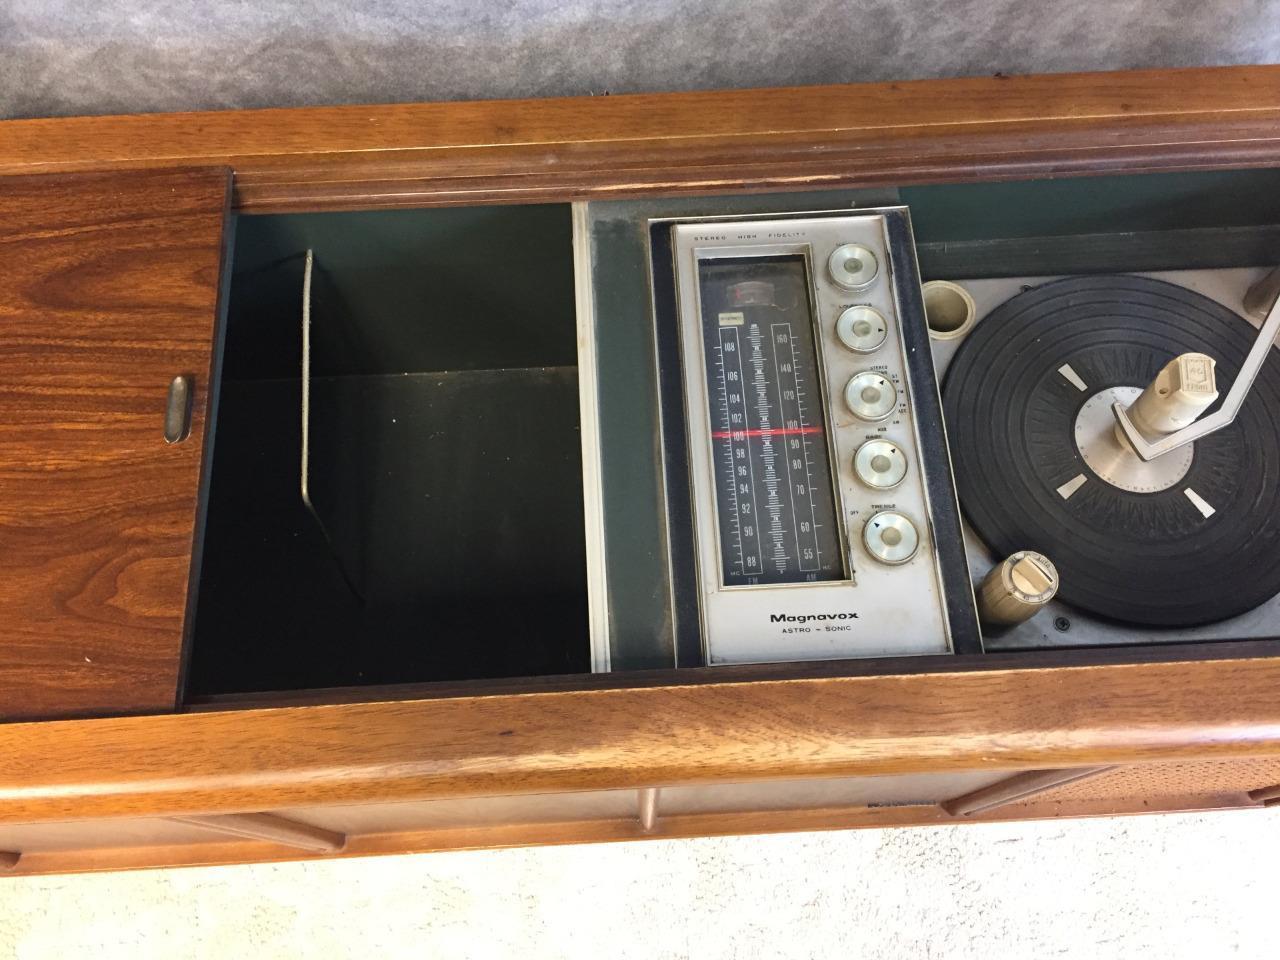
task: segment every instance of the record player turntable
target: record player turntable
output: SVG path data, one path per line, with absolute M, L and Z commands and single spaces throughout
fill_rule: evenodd
M 1280 591 L 1280 367 L 1271 348 L 1280 316 L 1274 308 L 1261 336 L 1243 301 L 1267 282 L 1256 270 L 1205 270 L 1153 275 L 1105 275 L 972 281 L 958 287 L 972 314 L 951 322 L 934 345 L 952 457 L 974 575 L 981 578 L 994 561 L 1025 550 L 1049 559 L 1057 593 L 1051 610 L 1023 624 L 983 623 L 987 648 L 1137 642 L 1177 639 L 1233 639 L 1274 633 L 1275 598 Z

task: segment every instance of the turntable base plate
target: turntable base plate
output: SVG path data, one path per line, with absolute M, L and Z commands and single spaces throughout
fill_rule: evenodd
M 957 351 L 944 384 L 944 405 L 961 506 L 976 533 L 1000 556 L 1027 548 L 1048 554 L 1062 574 L 1061 601 L 1109 619 L 1158 626 L 1184 626 L 1213 622 L 1244 613 L 1280 593 L 1280 359 L 1271 356 L 1236 424 L 1196 443 L 1188 463 L 1167 461 L 1148 471 L 1103 457 L 1086 443 L 1087 460 L 1076 437 L 1083 408 L 1103 390 L 1144 387 L 1170 358 L 1188 350 L 1208 353 L 1218 360 L 1219 385 L 1225 394 L 1257 332 L 1228 308 L 1180 286 L 1149 278 L 1121 275 L 1056 280 L 1015 296 L 986 315 Z

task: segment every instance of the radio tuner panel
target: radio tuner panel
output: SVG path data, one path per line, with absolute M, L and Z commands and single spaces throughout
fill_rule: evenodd
M 668 464 L 669 508 L 688 492 L 690 535 L 672 537 L 678 630 L 698 630 L 706 663 L 714 664 L 942 653 L 981 649 L 906 209 L 890 208 L 847 213 L 744 221 L 706 220 L 654 225 L 655 284 L 674 283 L 667 335 L 679 357 L 679 379 L 662 363 L 670 391 L 679 390 L 682 402 L 663 403 L 667 457 L 682 450 L 687 463 Z M 677 554 L 683 542 L 695 561 L 682 564 Z M 659 315 L 660 358 L 664 324 Z

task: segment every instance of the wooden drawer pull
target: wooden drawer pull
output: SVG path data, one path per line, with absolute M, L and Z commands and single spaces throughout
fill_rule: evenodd
M 345 846 L 347 838 L 344 834 L 305 824 L 267 813 L 200 816 L 174 816 L 166 818 L 172 821 L 193 825 L 237 837 L 275 842 L 314 852 L 337 852 Z
M 0 870 L 8 870 L 14 868 L 19 862 L 22 855 L 16 852 L 0 851 Z
M 1020 773 L 990 785 L 941 803 L 941 807 L 952 816 L 968 816 L 1019 801 L 1054 788 L 1079 781 L 1112 770 L 1112 766 L 1042 770 Z

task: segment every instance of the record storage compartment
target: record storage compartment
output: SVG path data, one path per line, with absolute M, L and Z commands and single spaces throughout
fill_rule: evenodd
M 226 694 L 587 672 L 590 666 L 570 207 L 561 205 L 240 217 L 237 223 L 198 587 L 186 688 L 187 699 Z M 309 410 L 303 411 L 303 290 L 307 249 L 311 250 Z

